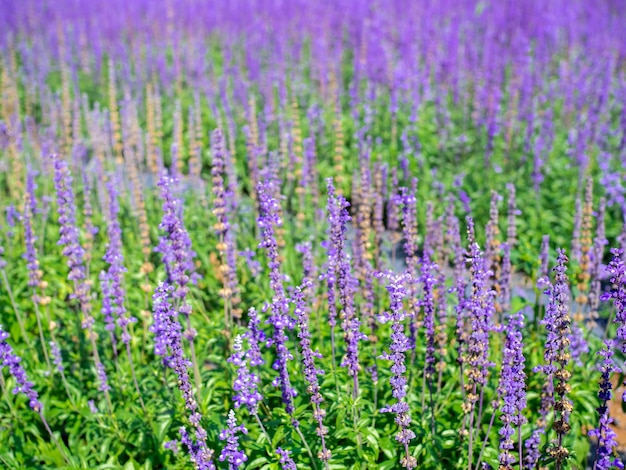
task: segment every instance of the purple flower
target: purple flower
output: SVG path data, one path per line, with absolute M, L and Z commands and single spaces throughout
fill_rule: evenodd
M 612 396 L 612 389 L 611 374 L 619 370 L 615 367 L 612 357 L 613 355 L 611 340 L 606 340 L 604 348 L 598 353 L 603 359 L 601 367 L 602 376 L 599 387 L 600 389 L 598 395 L 601 403 L 597 410 L 600 415 L 599 423 L 598 427 L 588 432 L 588 435 L 598 439 L 598 444 L 596 452 L 596 458 L 594 466 L 594 470 L 610 470 L 614 468 L 624 469 L 624 466 L 620 458 L 615 456 L 617 447 L 616 434 L 611 427 L 613 420 L 609 415 L 609 409 L 608 404 Z
M 327 180 L 329 195 L 329 221 L 331 242 L 333 246 L 335 272 L 341 310 L 342 325 L 346 350 L 341 366 L 348 368 L 348 374 L 353 377 L 354 384 L 353 395 L 356 399 L 358 392 L 358 373 L 361 369 L 358 359 L 358 344 L 361 339 L 366 339 L 365 335 L 360 332 L 360 321 L 357 316 L 354 304 L 354 297 L 356 293 L 356 281 L 352 275 L 350 258 L 345 249 L 345 242 L 347 230 L 347 224 L 351 219 L 347 209 L 349 204 L 342 195 L 334 195 L 334 188 L 332 184 L 332 179 Z
M 280 447 L 275 450 L 279 457 L 279 461 L 283 470 L 297 470 L 296 464 L 290 456 L 291 452 L 287 450 L 284 450 Z
M 33 209 L 32 202 L 35 194 L 28 192 L 25 195 L 23 220 L 25 244 L 26 248 L 23 258 L 27 261 L 28 277 L 28 286 L 34 288 L 39 287 L 41 282 L 43 273 L 40 268 L 37 252 L 36 244 L 37 238 L 34 233 L 33 226 Z
M 174 288 L 165 283 L 160 283 L 157 287 L 153 296 L 153 313 L 154 321 L 149 330 L 155 334 L 155 354 L 165 356 L 164 362 L 175 371 L 178 379 L 178 387 L 183 396 L 185 406 L 189 414 L 189 421 L 195 430 L 195 441 L 187 432 L 185 427 L 180 427 L 181 442 L 187 446 L 191 458 L 197 469 L 214 469 L 213 459 L 213 452 L 206 444 L 207 433 L 201 425 L 202 415 L 198 412 L 198 407 L 191 384 L 188 370 L 190 363 L 185 356 L 182 343 L 182 328 L 178 320 L 178 315 L 172 307 L 170 300 Z
M 613 257 L 607 268 L 610 275 L 610 280 L 612 287 L 610 291 L 604 293 L 600 298 L 604 301 L 612 300 L 614 304 L 616 312 L 613 321 L 617 326 L 616 339 L 621 342 L 621 351 L 626 354 L 626 265 L 623 258 L 623 251 L 620 249 L 611 249 Z M 626 393 L 622 397 L 623 401 L 626 401 Z
M 219 462 L 227 461 L 229 470 L 236 470 L 248 460 L 244 452 L 239 449 L 239 445 L 237 433 L 239 432 L 245 435 L 248 433 L 247 429 L 242 425 L 237 425 L 235 414 L 233 410 L 230 410 L 227 421 L 227 428 L 221 431 L 218 439 L 226 441 L 226 445 L 223 449 L 219 457 Z
M 554 391 L 556 395 L 554 403 L 555 415 L 555 421 L 553 426 L 559 438 L 556 444 L 549 449 L 549 454 L 559 462 L 567 458 L 569 453 L 562 445 L 562 436 L 570 431 L 569 416 L 572 410 L 572 402 L 566 397 L 570 389 L 568 382 L 571 374 L 566 368 L 571 356 L 570 349 L 570 329 L 571 321 L 569 315 L 568 277 L 566 273 L 568 259 L 563 250 L 559 249 L 556 266 L 552 269 L 555 273 L 555 279 L 549 291 L 550 299 L 543 322 L 547 331 L 547 336 L 544 355 L 545 364 L 534 369 L 541 370 L 547 375 L 550 382 L 555 381 Z
M 493 302 L 494 292 L 488 289 L 487 282 L 490 272 L 485 269 L 485 261 L 481 251 L 475 239 L 473 219 L 467 217 L 469 246 L 468 255 L 471 265 L 472 297 L 466 302 L 470 321 L 470 334 L 468 340 L 466 362 L 469 368 L 468 373 L 468 379 L 465 385 L 468 404 L 467 410 L 472 411 L 479 398 L 479 392 L 486 382 L 489 368 L 493 365 L 489 360 L 489 333 L 492 328 L 493 317 L 495 310 Z
M 119 221 L 119 206 L 117 188 L 118 182 L 112 177 L 106 184 L 109 199 L 108 214 L 107 234 L 109 240 L 103 260 L 109 264 L 108 270 L 99 276 L 103 284 L 103 313 L 107 324 L 106 328 L 111 331 L 114 329 L 113 318 L 122 330 L 122 342 L 127 345 L 131 340 L 127 324 L 136 322 L 136 318 L 129 315 L 125 305 L 125 299 L 126 295 L 123 276 L 126 271 L 122 249 L 121 227 Z
M 88 400 L 88 406 L 92 414 L 98 414 L 99 412 L 99 411 L 93 400 Z
M 512 468 L 516 458 L 510 452 L 514 447 L 514 442 L 512 438 L 516 430 L 520 430 L 521 426 L 526 422 L 523 412 L 526 407 L 526 393 L 525 380 L 526 376 L 524 370 L 525 358 L 523 352 L 523 340 L 522 336 L 523 324 L 523 315 L 521 311 L 507 316 L 507 322 L 502 364 L 502 368 L 498 391 L 499 396 L 502 401 L 501 412 L 501 418 L 502 425 L 499 431 L 500 438 L 500 450 L 499 461 L 502 468 Z
M 272 382 L 274 386 L 280 386 L 283 400 L 288 414 L 292 415 L 295 409 L 293 399 L 297 394 L 296 390 L 292 387 L 288 370 L 288 361 L 294 359 L 287 346 L 288 337 L 285 331 L 293 329 L 294 325 L 293 319 L 289 314 L 289 302 L 286 297 L 283 282 L 284 277 L 281 272 L 275 228 L 282 226 L 282 221 L 278 215 L 279 205 L 273 194 L 275 188 L 273 180 L 267 178 L 264 183 L 258 183 L 257 190 L 259 202 L 259 215 L 257 223 L 261 232 L 261 241 L 258 247 L 266 249 L 270 276 L 270 286 L 274 294 L 270 305 L 271 315 L 267 322 L 274 327 L 274 334 L 267 342 L 268 347 L 274 345 L 276 349 L 276 360 L 273 365 L 274 370 L 277 370 L 279 375 Z
M 579 197 L 575 202 L 575 208 L 574 225 L 572 237 L 572 244 L 571 249 L 572 259 L 579 263 L 581 259 L 581 242 L 582 214 L 582 203 Z
M 394 196 L 396 207 L 401 208 L 402 220 L 402 232 L 404 240 L 403 248 L 406 256 L 407 271 L 411 277 L 412 282 L 409 285 L 410 311 L 412 320 L 410 324 L 410 343 L 412 348 L 415 348 L 416 340 L 416 328 L 415 321 L 417 318 L 420 304 L 417 300 L 417 288 L 414 282 L 416 278 L 419 259 L 417 251 L 418 247 L 417 212 L 416 203 L 417 180 L 413 178 L 411 189 L 403 187 L 399 188 L 399 194 Z
M 29 405 L 35 412 L 40 413 L 43 407 L 42 403 L 38 399 L 38 393 L 33 387 L 33 383 L 29 381 L 28 377 L 21 363 L 21 358 L 13 353 L 13 348 L 6 342 L 10 335 L 2 329 L 2 325 L 0 325 L 0 365 L 3 367 L 8 367 L 10 375 L 15 379 L 17 386 L 12 390 L 13 394 L 21 393 L 26 396 L 29 401 Z
M 227 200 L 231 195 L 226 191 L 224 183 L 225 167 L 225 160 L 228 156 L 225 154 L 222 131 L 219 128 L 212 132 L 211 143 L 213 162 L 211 171 L 212 177 L 213 207 L 213 214 L 217 219 L 214 228 L 219 240 L 217 247 L 222 257 L 222 264 L 221 268 L 224 279 L 224 285 L 221 294 L 225 299 L 230 299 L 237 296 L 238 290 L 238 285 L 236 267 L 236 244 L 233 230 L 232 232 L 227 213 L 229 209 Z
M 237 366 L 237 374 L 232 388 L 236 392 L 233 398 L 235 409 L 245 405 L 253 416 L 257 414 L 258 405 L 264 397 L 258 392 L 259 376 L 249 370 L 248 362 L 250 357 L 250 350 L 246 352 L 243 346 L 243 341 L 244 337 L 241 335 L 236 335 L 233 347 L 234 353 L 227 361 Z M 248 334 L 249 338 L 254 336 Z M 256 346 L 258 349 L 258 342 Z
M 438 280 L 434 276 L 435 265 L 426 254 L 422 260 L 421 273 L 419 280 L 422 285 L 423 299 L 419 302 L 423 310 L 424 320 L 424 327 L 426 339 L 425 368 L 425 373 L 430 386 L 432 386 L 431 380 L 435 372 L 435 301 L 434 294 Z
M 57 372 L 63 372 L 64 368 L 61 351 L 57 343 L 53 341 L 49 343 L 54 365 L 55 365 Z
M 406 366 L 406 352 L 410 350 L 410 344 L 405 332 L 405 319 L 412 316 L 404 311 L 403 300 L 407 294 L 404 282 L 412 280 L 409 274 L 397 275 L 378 273 L 377 277 L 385 276 L 390 280 L 386 288 L 390 296 L 390 310 L 380 315 L 380 321 L 384 323 L 391 322 L 391 344 L 388 351 L 381 355 L 380 359 L 392 361 L 391 370 L 392 375 L 391 380 L 392 396 L 396 399 L 396 403 L 384 407 L 380 411 L 384 413 L 390 412 L 396 415 L 395 421 L 400 429 L 394 438 L 404 446 L 405 454 L 401 460 L 401 465 L 405 468 L 415 468 L 417 464 L 416 459 L 409 454 L 408 443 L 417 436 L 410 428 L 411 420 L 409 405 L 406 400 L 407 387 Z
M 56 155 L 51 155 L 54 167 L 54 180 L 59 217 L 58 221 L 60 226 L 60 237 L 57 244 L 64 247 L 62 253 L 67 259 L 67 264 L 69 268 L 68 280 L 75 282 L 76 288 L 72 298 L 78 298 L 82 305 L 87 305 L 89 301 L 89 289 L 85 282 L 86 274 L 84 262 L 84 251 L 79 241 L 79 234 L 76 217 L 76 207 L 72 185 L 72 178 L 67 163 Z M 93 323 L 93 318 L 83 319 L 90 327 Z
M 467 335 L 465 330 L 466 306 L 465 294 L 467 281 L 464 276 L 465 266 L 465 261 L 464 252 L 461 246 L 459 220 L 454 214 L 454 204 L 453 199 L 450 199 L 447 214 L 447 235 L 449 246 L 450 255 L 453 259 L 453 284 L 450 288 L 450 292 L 455 293 L 457 301 L 455 308 L 456 319 L 455 322 L 455 334 L 457 343 L 456 347 L 457 351 L 457 361 L 460 365 L 464 360 L 464 350 Z
M 316 432 L 321 439 L 322 449 L 317 456 L 325 463 L 331 458 L 331 454 L 330 450 L 326 449 L 325 437 L 328 432 L 328 428 L 322 424 L 327 411 L 320 406 L 323 400 L 319 383 L 318 376 L 323 375 L 324 371 L 316 367 L 315 362 L 315 358 L 321 359 L 322 355 L 317 351 L 312 351 L 311 340 L 311 334 L 309 328 L 309 322 L 310 310 L 304 293 L 310 288 L 310 280 L 305 279 L 302 285 L 295 288 L 292 296 L 295 307 L 294 312 L 298 329 L 299 344 L 302 356 L 303 369 L 304 377 L 307 383 L 307 391 L 310 395 L 314 410 L 313 416 L 317 423 Z
M 159 239 L 159 244 L 155 251 L 160 253 L 166 268 L 168 283 L 175 287 L 174 296 L 182 301 L 186 298 L 189 283 L 194 276 L 195 270 L 193 260 L 195 254 L 192 250 L 190 237 L 184 226 L 182 218 L 182 202 L 174 196 L 172 188 L 177 182 L 175 178 L 168 176 L 167 172 L 163 170 L 158 184 L 163 204 L 163 216 L 159 228 L 165 233 Z

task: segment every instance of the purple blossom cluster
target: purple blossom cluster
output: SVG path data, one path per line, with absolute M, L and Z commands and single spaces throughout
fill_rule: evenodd
M 292 387 L 288 369 L 288 361 L 292 360 L 293 356 L 287 346 L 288 337 L 286 331 L 294 329 L 295 323 L 289 312 L 289 302 L 285 294 L 283 283 L 284 277 L 280 270 L 281 264 L 279 258 L 275 229 L 283 224 L 278 214 L 279 205 L 273 194 L 275 190 L 271 180 L 267 180 L 264 184 L 260 183 L 257 187 L 257 193 L 259 201 L 259 215 L 257 223 L 261 232 L 261 241 L 258 247 L 266 249 L 269 269 L 270 285 L 274 295 L 269 308 L 271 313 L 267 322 L 273 326 L 274 330 L 273 334 L 267 341 L 267 347 L 275 346 L 277 357 L 272 367 L 279 373 L 272 385 L 280 387 L 283 401 L 285 405 L 287 413 L 291 415 L 295 411 L 293 400 L 297 394 L 296 389 Z
M 7 341 L 9 334 L 3 330 L 0 324 L 0 366 L 8 368 L 11 376 L 15 379 L 16 385 L 13 390 L 14 394 L 22 393 L 28 400 L 29 405 L 35 412 L 39 413 L 43 410 L 43 405 L 39 400 L 39 396 L 37 392 L 34 388 L 34 384 L 30 381 L 24 368 L 21 363 L 22 359 L 13 352 L 13 348 L 9 345 Z
M 218 460 L 222 462 L 227 461 L 229 470 L 235 470 L 242 466 L 248 459 L 245 453 L 239 449 L 239 439 L 237 435 L 239 433 L 246 435 L 249 431 L 242 425 L 237 425 L 236 417 L 234 411 L 230 409 L 227 421 L 227 428 L 221 431 L 219 435 L 219 439 L 225 441 L 226 445 L 220 454 Z
M 153 296 L 153 323 L 150 328 L 155 337 L 155 355 L 164 356 L 164 363 L 176 372 L 179 390 L 182 394 L 186 410 L 189 414 L 188 419 L 194 430 L 194 438 L 189 434 L 184 426 L 180 428 L 181 441 L 187 448 L 192 461 L 198 470 L 211 470 L 215 468 L 213 461 L 213 451 L 206 446 L 207 434 L 201 423 L 202 416 L 198 410 L 198 405 L 194 395 L 188 371 L 190 362 L 186 359 L 182 343 L 182 327 L 178 320 L 178 315 L 172 306 L 170 298 L 173 297 L 175 289 L 165 283 L 160 283 L 157 287 Z
M 233 346 L 234 354 L 227 360 L 237 368 L 237 374 L 233 386 L 234 393 L 233 400 L 235 408 L 240 408 L 242 405 L 247 407 L 251 415 L 256 415 L 258 406 L 263 398 L 258 389 L 259 383 L 259 379 L 258 375 L 251 371 L 249 364 L 253 365 L 259 365 L 257 361 L 253 364 L 254 354 L 252 347 L 253 342 L 258 350 L 258 343 L 252 339 L 254 335 L 248 334 L 249 341 L 250 345 L 248 351 L 244 351 L 244 336 L 238 335 L 235 339 Z M 250 333 L 250 328 L 247 333 Z
M 156 249 L 161 255 L 167 273 L 168 283 L 175 288 L 173 296 L 183 302 L 189 290 L 188 284 L 194 279 L 195 268 L 193 260 L 195 254 L 192 250 L 191 241 L 188 233 L 184 226 L 182 218 L 182 201 L 175 197 L 173 190 L 178 180 L 170 176 L 163 170 L 158 184 L 162 201 L 163 216 L 159 228 L 165 233 L 159 239 L 159 243 Z M 189 313 L 183 310 L 182 313 Z
M 392 376 L 391 380 L 392 396 L 396 399 L 396 403 L 384 407 L 380 411 L 384 413 L 395 413 L 395 421 L 399 428 L 398 432 L 395 437 L 398 442 L 403 445 L 405 453 L 401 460 L 402 468 L 417 468 L 417 460 L 410 454 L 408 444 L 417 436 L 410 428 L 411 423 L 410 408 L 406 400 L 407 389 L 406 364 L 406 352 L 410 350 L 409 340 L 405 333 L 405 320 L 411 316 L 404 311 L 403 300 L 407 294 L 404 283 L 411 280 L 410 274 L 395 275 L 379 273 L 378 277 L 386 276 L 390 280 L 386 288 L 390 296 L 390 311 L 382 313 L 379 320 L 383 323 L 391 322 L 391 343 L 389 347 L 389 351 L 382 354 L 379 359 L 387 360 L 392 362 L 391 369 Z

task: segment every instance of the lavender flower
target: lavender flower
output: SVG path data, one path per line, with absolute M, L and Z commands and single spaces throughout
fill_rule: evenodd
M 278 447 L 275 452 L 279 455 L 279 461 L 283 470 L 297 470 L 296 464 L 290 456 L 291 452 L 287 450 L 283 450 L 282 448 Z
M 435 305 L 434 292 L 437 282 L 433 274 L 435 266 L 426 254 L 422 261 L 421 274 L 419 279 L 422 285 L 423 297 L 419 304 L 422 306 L 424 318 L 424 325 L 426 340 L 425 373 L 430 387 L 432 387 L 432 377 L 435 372 Z
M 503 353 L 503 363 L 498 391 L 503 404 L 501 408 L 501 418 L 502 425 L 499 432 L 501 437 L 499 461 L 501 470 L 511 470 L 516 458 L 509 452 L 515 447 L 512 437 L 517 429 L 521 431 L 521 427 L 526 421 L 522 411 L 526 408 L 526 397 L 524 364 L 523 343 L 522 335 L 523 323 L 523 316 L 521 312 L 507 316 L 507 324 L 505 341 Z M 521 448 L 519 450 L 521 459 Z
M 581 242 L 582 214 L 582 203 L 580 198 L 577 198 L 575 202 L 575 208 L 574 225 L 572 237 L 572 244 L 571 249 L 572 259 L 579 263 L 580 263 L 581 259 Z
M 185 407 L 189 413 L 189 421 L 195 430 L 195 442 L 184 427 L 180 427 L 181 442 L 187 446 L 192 461 L 198 470 L 214 469 L 213 459 L 213 452 L 206 444 L 207 435 L 200 422 L 202 417 L 198 410 L 198 406 L 190 382 L 188 370 L 190 363 L 185 357 L 182 342 L 182 328 L 177 318 L 177 314 L 172 307 L 170 300 L 174 288 L 165 283 L 160 283 L 157 287 L 153 296 L 153 310 L 154 322 L 150 329 L 155 335 L 155 354 L 165 356 L 165 363 L 176 372 L 178 380 L 178 386 L 183 396 Z
M 136 318 L 128 314 L 125 304 L 126 293 L 123 284 L 123 276 L 126 271 L 122 249 L 121 227 L 119 221 L 119 206 L 117 188 L 117 181 L 111 177 L 106 184 L 109 198 L 108 217 L 107 235 L 109 240 L 103 260 L 109 264 L 109 268 L 103 277 L 108 286 L 107 287 L 111 312 L 116 319 L 118 325 L 122 330 L 122 342 L 127 345 L 130 340 L 130 335 L 128 331 L 128 324 L 136 322 Z
M 381 355 L 380 359 L 392 361 L 391 370 L 392 374 L 391 383 L 393 397 L 397 400 L 395 404 L 384 407 L 380 411 L 384 413 L 390 412 L 396 415 L 395 422 L 399 425 L 399 430 L 395 437 L 397 441 L 403 445 L 405 453 L 401 460 L 401 465 L 408 469 L 417 467 L 417 461 L 409 452 L 409 442 L 417 436 L 410 428 L 411 421 L 410 408 L 405 398 L 407 393 L 406 362 L 406 352 L 410 350 L 409 340 L 406 335 L 404 321 L 409 315 L 404 311 L 403 300 L 407 293 L 403 284 L 405 280 L 411 282 L 410 274 L 399 275 L 386 274 L 390 282 L 386 287 L 390 297 L 390 311 L 382 313 L 379 320 L 383 323 L 392 322 L 391 344 L 389 351 Z M 381 277 L 385 274 L 379 273 L 376 277 Z
M 495 308 L 493 304 L 494 292 L 487 289 L 487 280 L 490 272 L 485 269 L 485 262 L 480 249 L 475 239 L 473 219 L 467 218 L 469 247 L 468 254 L 471 264 L 472 297 L 467 303 L 471 327 L 471 332 L 468 339 L 467 359 L 465 361 L 469 367 L 466 371 L 468 381 L 465 384 L 467 404 L 464 410 L 468 413 L 472 412 L 479 398 L 479 391 L 486 382 L 488 370 L 492 365 L 488 358 L 489 352 L 489 333 L 492 328 L 492 321 Z
M 604 301 L 612 300 L 615 306 L 616 313 L 613 322 L 617 324 L 616 339 L 621 342 L 621 351 L 626 354 L 626 265 L 623 258 L 623 251 L 620 249 L 611 249 L 613 257 L 606 270 L 610 273 L 610 279 L 612 286 L 611 290 L 602 294 L 601 299 Z M 622 400 L 626 402 L 626 393 L 622 396 Z
M 220 128 L 212 132 L 211 141 L 213 163 L 211 171 L 212 177 L 213 207 L 213 214 L 217 220 L 213 227 L 219 239 L 217 247 L 222 259 L 221 271 L 224 278 L 224 284 L 221 293 L 227 303 L 226 310 L 226 322 L 230 323 L 230 317 L 233 313 L 230 303 L 237 294 L 238 286 L 236 268 L 236 251 L 234 236 L 227 215 L 227 200 L 229 196 L 225 189 L 224 178 L 226 157 L 223 144 L 223 136 Z
M 395 205 L 401 209 L 402 219 L 402 229 L 404 241 L 403 247 L 406 256 L 407 272 L 411 275 L 411 279 L 415 281 L 417 274 L 417 268 L 419 260 L 417 252 L 418 248 L 417 232 L 416 203 L 417 180 L 413 179 L 411 190 L 403 187 L 399 189 L 399 194 L 395 196 Z M 415 349 L 416 339 L 416 322 L 418 315 L 420 304 L 417 298 L 417 289 L 414 283 L 409 284 L 410 311 L 412 320 L 410 326 L 410 339 L 411 347 Z
M 236 408 L 240 408 L 243 404 L 247 407 L 251 415 L 255 416 L 257 413 L 258 404 L 262 401 L 263 397 L 258 391 L 259 377 L 249 370 L 248 363 L 250 356 L 251 348 L 247 353 L 243 348 L 243 335 L 237 335 L 233 344 L 234 354 L 227 360 L 237 367 L 237 375 L 233 385 L 233 390 L 237 393 L 232 397 Z
M 321 359 L 322 355 L 317 351 L 312 351 L 311 340 L 311 334 L 309 330 L 309 316 L 310 312 L 306 302 L 305 293 L 311 286 L 311 280 L 305 279 L 302 285 L 294 289 L 293 296 L 293 301 L 295 305 L 294 313 L 299 331 L 298 334 L 300 350 L 302 354 L 303 370 L 304 376 L 307 383 L 307 391 L 310 395 L 314 410 L 313 416 L 317 423 L 316 431 L 321 440 L 322 449 L 318 454 L 318 458 L 324 462 L 328 462 L 331 458 L 331 454 L 330 450 L 326 449 L 325 437 L 328 433 L 328 428 L 322 424 L 326 412 L 320 405 L 324 401 L 320 391 L 318 376 L 324 374 L 323 370 L 317 368 L 315 364 L 315 358 Z
M 82 327 L 87 330 L 89 338 L 91 342 L 93 355 L 99 381 L 99 390 L 104 392 L 110 409 L 111 404 L 108 392 L 110 388 L 105 369 L 100 360 L 96 342 L 96 336 L 93 331 L 94 319 L 91 314 L 91 302 L 90 285 L 87 279 L 87 271 L 85 266 L 84 251 L 79 241 L 79 233 L 76 221 L 76 208 L 74 196 L 72 189 L 72 178 L 66 162 L 60 159 L 56 154 L 50 156 L 54 166 L 54 179 L 59 217 L 60 231 L 60 237 L 58 244 L 64 246 L 62 253 L 67 259 L 69 269 L 68 280 L 74 281 L 74 291 L 71 297 L 78 300 L 83 317 L 82 322 Z
M 549 454 L 556 460 L 557 468 L 560 468 L 562 461 L 568 458 L 569 452 L 562 444 L 563 436 L 570 431 L 569 416 L 573 408 L 571 401 L 566 397 L 570 389 L 568 382 L 571 374 L 566 368 L 571 356 L 569 350 L 570 338 L 570 327 L 571 321 L 569 314 L 568 278 L 566 273 L 568 260 L 565 251 L 558 249 L 557 263 L 553 270 L 555 274 L 555 280 L 549 292 L 550 300 L 543 323 L 548 333 L 544 356 L 546 364 L 540 368 L 550 377 L 556 379 L 554 391 L 558 397 L 554 402 L 555 420 L 553 427 L 557 433 L 557 441 L 549 448 Z
M 86 272 L 84 264 L 84 251 L 79 242 L 79 232 L 77 227 L 75 199 L 72 189 L 72 178 L 67 163 L 56 155 L 51 156 L 54 167 L 54 179 L 59 217 L 60 235 L 58 245 L 64 246 L 62 253 L 67 259 L 67 264 L 69 268 L 68 280 L 75 281 L 76 287 L 73 297 L 78 299 L 85 307 L 89 302 L 89 290 L 84 281 L 86 277 Z M 87 318 L 83 323 L 93 324 L 93 319 Z
M 242 425 L 237 425 L 235 414 L 233 410 L 230 410 L 227 421 L 227 428 L 221 431 L 218 438 L 227 442 L 219 457 L 219 462 L 227 461 L 229 470 L 236 470 L 247 461 L 247 457 L 244 452 L 239 449 L 239 445 L 237 433 L 240 432 L 244 435 L 248 433 L 247 429 Z
M 612 395 L 612 389 L 611 374 L 619 370 L 615 366 L 612 358 L 613 354 L 611 340 L 606 340 L 604 348 L 598 353 L 603 359 L 601 369 L 602 375 L 599 387 L 600 387 L 598 395 L 601 403 L 597 410 L 600 415 L 599 424 L 597 428 L 589 431 L 588 435 L 598 439 L 598 444 L 596 452 L 596 459 L 594 465 L 594 470 L 610 470 L 614 468 L 623 469 L 624 465 L 619 457 L 615 456 L 617 447 L 616 434 L 610 426 L 613 420 L 609 415 L 608 403 L 611 399 Z
M 177 182 L 175 178 L 168 176 L 167 172 L 163 170 L 158 184 L 163 202 L 163 216 L 159 227 L 165 234 L 159 238 L 159 244 L 156 249 L 161 255 L 167 271 L 168 283 L 175 287 L 174 296 L 183 302 L 188 292 L 188 285 L 193 276 L 194 268 L 193 258 L 195 254 L 192 250 L 189 235 L 182 222 L 182 208 L 181 201 L 174 196 L 172 188 Z
M 24 230 L 24 234 L 26 249 L 23 258 L 27 261 L 28 277 L 28 286 L 34 288 L 39 287 L 42 279 L 43 273 L 40 268 L 37 252 L 36 244 L 37 238 L 34 233 L 32 221 L 33 215 L 34 214 L 32 204 L 34 195 L 28 192 L 25 195 L 23 220 Z
M 358 394 L 358 373 L 361 369 L 358 358 L 358 342 L 367 337 L 360 330 L 360 321 L 357 316 L 354 304 L 354 298 L 356 290 L 355 281 L 351 271 L 350 258 L 345 249 L 345 237 L 347 230 L 347 223 L 351 220 L 347 210 L 349 204 L 342 195 L 332 196 L 333 204 L 337 207 L 331 213 L 329 210 L 329 224 L 331 228 L 331 242 L 334 247 L 334 251 L 337 283 L 339 295 L 339 303 L 341 307 L 342 328 L 344 333 L 344 339 L 346 346 L 346 352 L 340 366 L 348 368 L 348 374 L 353 377 L 353 397 L 356 398 Z M 332 189 L 332 179 L 328 180 L 329 195 L 334 193 Z
M 293 399 L 297 394 L 296 390 L 292 387 L 288 370 L 288 361 L 294 359 L 287 346 L 288 337 L 285 331 L 293 329 L 294 325 L 293 319 L 289 314 L 289 303 L 286 297 L 283 284 L 283 276 L 280 271 L 280 264 L 275 231 L 275 227 L 282 226 L 282 221 L 278 214 L 279 204 L 273 196 L 274 189 L 272 180 L 266 180 L 264 184 L 260 182 L 257 188 L 257 193 L 259 201 L 259 215 L 257 223 L 261 231 L 261 242 L 258 247 L 266 249 L 270 274 L 270 286 L 274 293 L 273 299 L 270 305 L 271 315 L 267 322 L 274 327 L 274 334 L 267 342 L 268 347 L 275 345 L 277 357 L 272 367 L 280 373 L 273 382 L 273 386 L 280 386 L 283 400 L 288 414 L 292 415 L 295 409 Z
M 29 380 L 25 370 L 21 364 L 21 358 L 14 353 L 12 347 L 6 342 L 10 335 L 2 329 L 2 325 L 0 325 L 0 366 L 9 368 L 9 372 L 14 378 L 17 385 L 13 390 L 13 394 L 22 393 L 29 401 L 29 405 L 36 413 L 41 413 L 43 406 L 39 400 L 37 391 L 33 387 L 33 383 Z
M 62 359 L 61 351 L 57 343 L 52 340 L 49 344 L 53 360 L 54 366 L 55 364 L 56 370 L 60 373 L 64 371 L 64 367 Z

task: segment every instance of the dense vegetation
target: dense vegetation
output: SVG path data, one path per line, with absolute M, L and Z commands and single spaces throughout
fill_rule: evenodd
M 626 201 L 622 182 L 626 155 L 626 10 L 616 1 L 349 0 L 328 1 L 86 0 L 0 1 L 0 326 L 0 468 L 174 469 L 178 468 L 451 469 L 623 468 L 611 415 L 626 353 Z

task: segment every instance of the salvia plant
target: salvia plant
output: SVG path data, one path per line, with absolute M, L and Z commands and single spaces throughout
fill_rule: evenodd
M 626 443 L 626 8 L 619 1 L 345 0 L 292 1 L 132 0 L 5 0 L 0 2 L 0 469 L 244 469 L 605 470 L 625 468 Z

